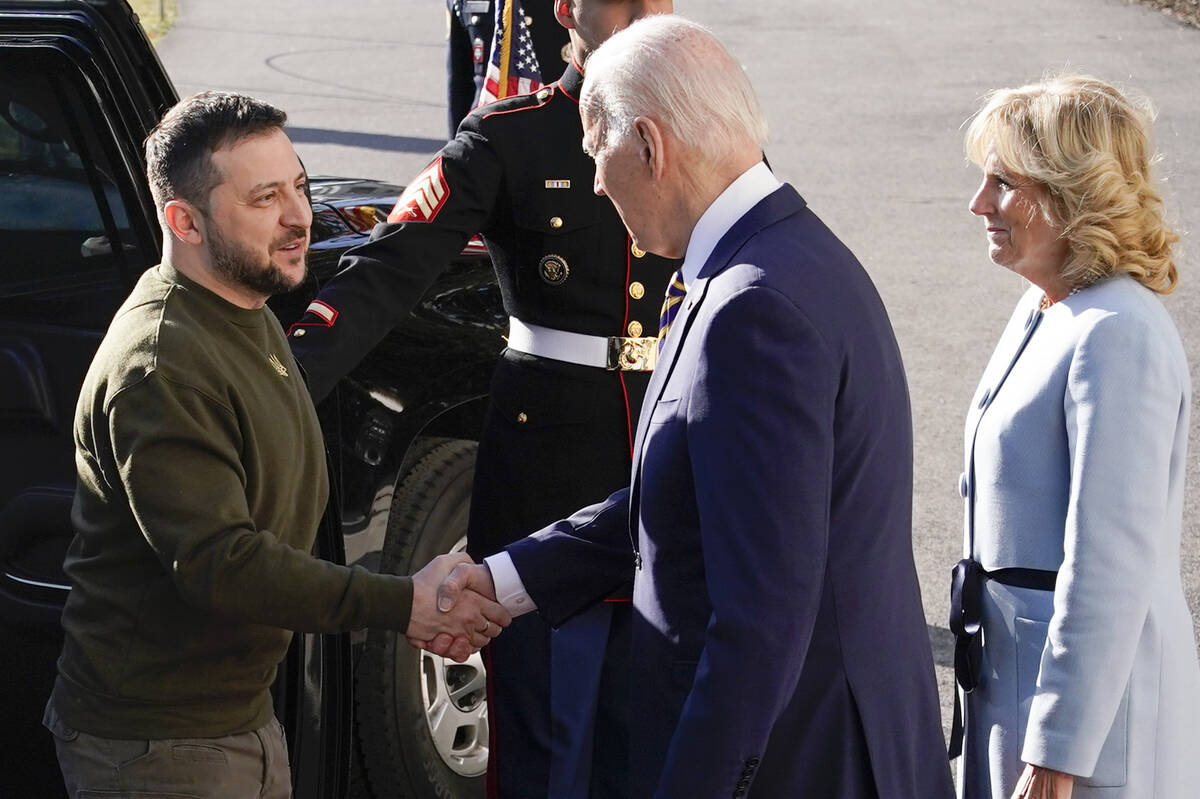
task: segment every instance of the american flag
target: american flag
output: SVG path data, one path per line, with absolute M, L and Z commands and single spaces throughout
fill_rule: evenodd
M 480 94 L 480 105 L 513 95 L 531 93 L 542 86 L 540 67 L 528 28 L 525 23 L 525 13 L 519 0 L 498 0 L 496 8 L 496 22 L 490 60 L 483 89 Z

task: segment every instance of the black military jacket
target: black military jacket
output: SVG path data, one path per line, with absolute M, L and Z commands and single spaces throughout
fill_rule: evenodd
M 290 330 L 292 348 L 306 370 L 314 398 L 321 399 L 413 306 L 474 233 L 481 233 L 489 249 L 507 313 L 529 323 L 598 336 L 654 336 L 666 283 L 679 262 L 636 251 L 610 200 L 593 194 L 595 163 L 583 152 L 578 100 L 583 78 L 577 66 L 570 64 L 557 84 L 479 108 L 464 120 L 459 131 L 401 196 L 387 223 L 377 226 L 368 242 L 345 253 L 342 271 L 321 290 L 318 301 Z

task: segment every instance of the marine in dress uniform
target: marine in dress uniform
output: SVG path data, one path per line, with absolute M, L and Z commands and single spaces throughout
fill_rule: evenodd
M 448 126 L 450 138 L 454 137 L 459 123 L 478 104 L 492 47 L 495 24 L 495 3 L 491 0 L 447 0 L 448 47 L 447 56 Z M 550 0 L 522 0 L 521 9 L 525 16 L 524 22 L 532 37 L 543 83 L 551 84 L 561 76 L 566 64 L 564 55 L 568 40 L 567 32 L 554 18 Z
M 646 359 L 654 357 L 658 315 L 668 279 L 679 263 L 635 249 L 610 200 L 593 194 L 595 163 L 583 152 L 578 100 L 583 78 L 573 62 L 556 85 L 479 108 L 464 120 L 458 132 L 400 198 L 387 223 L 376 227 L 369 242 L 347 253 L 343 271 L 327 285 L 290 333 L 293 348 L 308 375 L 312 392 L 318 400 L 404 316 L 473 233 L 482 233 L 490 252 L 510 324 L 509 344 L 496 365 L 487 417 L 479 446 L 467 548 L 477 560 L 589 503 L 600 500 L 629 481 L 633 430 L 650 375 Z M 520 618 L 489 647 L 491 750 L 489 793 L 504 797 L 625 796 L 629 603 L 609 602 L 553 632 L 535 613 Z

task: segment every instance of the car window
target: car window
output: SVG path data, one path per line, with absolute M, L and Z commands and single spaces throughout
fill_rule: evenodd
M 43 297 L 64 291 L 76 293 L 89 287 L 116 284 L 121 247 L 132 248 L 134 240 L 125 207 L 91 117 L 85 110 L 83 95 L 72 82 L 81 76 L 23 68 L 9 61 L 0 72 L 0 308 L 8 319 L 20 315 L 21 304 L 7 301 L 21 297 Z

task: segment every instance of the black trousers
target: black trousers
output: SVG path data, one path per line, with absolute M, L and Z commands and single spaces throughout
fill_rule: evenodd
M 490 406 L 478 453 L 467 550 L 477 560 L 628 485 L 631 459 L 626 397 L 638 408 L 650 375 L 626 373 L 623 380 L 617 373 L 542 359 L 507 350 L 494 371 Z M 489 774 L 504 799 L 545 798 L 552 787 L 560 791 L 570 775 L 589 774 L 581 796 L 618 799 L 626 796 L 630 623 L 629 602 L 606 602 L 594 613 L 555 632 L 535 613 L 519 618 L 489 646 L 489 718 L 492 740 Z

